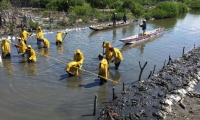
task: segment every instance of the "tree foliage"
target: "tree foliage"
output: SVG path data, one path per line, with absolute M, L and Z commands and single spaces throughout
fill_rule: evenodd
M 191 0 L 189 3 L 189 7 L 193 9 L 200 9 L 200 0 Z
M 177 5 L 178 5 L 179 13 L 184 13 L 188 12 L 188 8 L 186 4 L 181 2 L 178 2 Z
M 169 18 L 174 17 L 178 15 L 179 11 L 177 4 L 173 2 L 161 2 L 157 4 L 155 9 L 154 12 L 154 17 L 157 18 L 155 17 L 160 16 L 164 18 Z M 159 14 L 163 14 L 164 15 L 159 15 Z
M 10 9 L 12 6 L 9 0 L 2 0 L 0 6 L 0 11 Z

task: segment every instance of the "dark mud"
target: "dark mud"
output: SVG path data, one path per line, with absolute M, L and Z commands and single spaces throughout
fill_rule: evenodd
M 182 109 L 186 109 L 186 105 L 184 103 L 184 98 L 186 95 L 191 97 L 192 96 L 200 97 L 200 93 L 193 93 L 194 87 L 200 79 L 200 47 L 191 50 L 176 60 L 172 60 L 168 62 L 166 66 L 156 74 L 153 74 L 149 79 L 140 81 L 129 87 L 119 95 L 116 95 L 115 99 L 105 104 L 104 108 L 100 111 L 100 115 L 99 120 L 143 120 L 166 119 L 167 115 L 172 113 L 172 109 L 174 105 L 179 105 Z

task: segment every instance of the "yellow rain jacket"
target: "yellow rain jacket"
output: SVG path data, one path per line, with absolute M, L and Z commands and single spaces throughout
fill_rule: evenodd
M 65 32 L 58 32 L 56 35 L 56 42 L 62 42 L 62 35 L 67 33 Z
M 27 48 L 25 43 L 23 42 L 25 41 L 22 41 L 18 43 L 17 46 L 19 48 L 19 52 L 23 54 L 25 53 Z
M 112 53 L 109 49 L 110 45 L 111 46 L 109 41 L 108 41 L 104 44 L 106 45 L 102 45 L 103 48 L 106 48 L 105 52 L 106 54 L 106 59 L 109 60 L 111 59 L 112 55 Z
M 74 74 L 74 71 L 77 76 L 78 74 L 78 68 L 80 67 L 80 63 L 79 62 L 71 61 L 73 62 L 69 62 L 66 67 L 66 72 L 68 72 L 72 74 Z
M 32 61 L 36 62 L 36 55 L 34 49 L 30 48 L 32 49 L 27 49 L 28 53 L 27 51 L 27 56 L 28 62 L 29 60 Z M 29 52 L 29 50 L 30 50 L 30 51 Z
M 108 64 L 107 60 L 103 58 L 100 62 L 99 67 L 99 72 L 100 78 L 105 79 L 107 79 L 109 75 L 108 72 Z
M 19 36 L 22 40 L 26 41 L 27 40 L 27 36 L 30 36 L 31 34 L 25 30 L 24 30 L 20 32 Z
M 10 45 L 8 41 L 7 42 L 6 38 L 2 38 L 1 48 L 2 52 L 6 53 L 10 53 Z
M 118 63 L 122 61 L 123 59 L 121 52 L 120 53 L 119 49 L 115 48 L 113 48 L 113 55 L 115 63 Z
M 50 45 L 49 41 L 45 38 L 43 38 L 44 40 L 44 47 L 49 47 Z
M 37 40 L 39 38 L 43 38 L 43 32 L 40 26 L 39 26 L 37 30 L 36 29 L 36 34 Z
M 79 64 L 82 65 L 83 64 L 84 58 L 83 54 L 82 53 L 78 48 L 74 54 L 74 61 L 81 63 Z M 80 55 L 77 54 L 78 52 L 79 54 Z

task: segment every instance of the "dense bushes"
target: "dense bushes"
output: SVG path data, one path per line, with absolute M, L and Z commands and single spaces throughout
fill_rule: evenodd
M 189 2 L 189 7 L 193 9 L 200 9 L 200 0 L 193 0 Z
M 188 12 L 188 8 L 186 4 L 181 2 L 178 2 L 177 5 L 178 5 L 179 13 L 184 13 Z

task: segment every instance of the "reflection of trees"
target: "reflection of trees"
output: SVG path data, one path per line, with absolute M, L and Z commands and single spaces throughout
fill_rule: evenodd
M 151 21 L 150 20 L 150 24 L 152 22 L 155 26 L 155 28 L 164 27 L 166 29 L 172 28 L 176 25 L 177 21 L 177 18 L 165 18 L 167 19 L 162 19 Z M 148 25 L 147 26 L 148 28 Z
M 200 15 L 200 11 L 198 10 L 190 10 L 189 13 L 195 15 Z
M 185 13 L 181 14 L 180 14 L 176 17 L 179 19 L 184 19 L 185 18 L 187 14 Z

